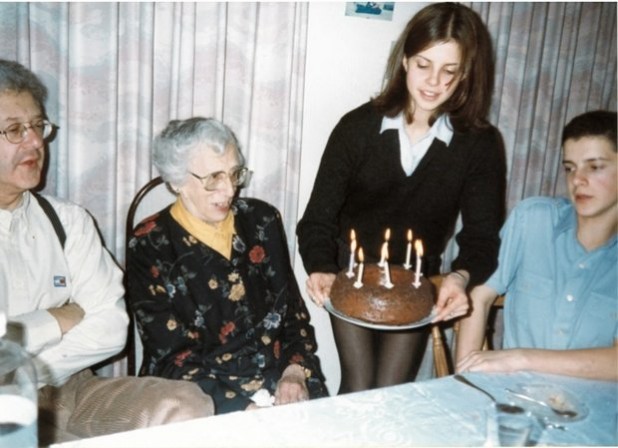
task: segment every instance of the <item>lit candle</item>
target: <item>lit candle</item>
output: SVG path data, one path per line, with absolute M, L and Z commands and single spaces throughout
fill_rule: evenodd
M 351 243 L 351 251 L 348 270 L 346 274 L 348 278 L 350 278 L 354 277 L 354 272 L 353 272 L 355 261 L 355 255 L 357 243 L 355 239 L 353 239 Z
M 390 228 L 387 228 L 385 232 L 385 241 L 382 246 L 381 250 L 382 254 L 381 258 L 378 264 L 379 267 L 383 267 L 385 262 L 384 254 L 387 249 L 388 243 L 390 239 L 390 235 L 391 233 Z
M 382 256 L 384 259 L 384 278 L 385 276 L 384 286 L 389 289 L 390 289 L 394 286 L 391 282 L 389 266 L 388 261 L 388 248 L 385 246 L 383 246 L 383 251 Z
M 362 281 L 364 266 L 364 262 L 363 264 L 364 259 L 363 250 L 361 246 L 358 250 L 359 263 L 359 267 L 357 275 L 357 278 L 354 284 L 354 287 L 358 289 L 362 287 L 363 285 Z
M 423 255 L 423 246 L 421 240 L 415 240 L 416 261 L 415 280 L 413 284 L 417 289 L 420 285 L 421 267 L 421 258 Z
M 404 266 L 405 269 L 410 269 L 411 265 L 410 262 L 411 258 L 412 240 L 412 231 L 409 229 L 407 233 L 407 240 L 408 240 L 406 252 L 406 258 Z
M 379 263 L 378 261 L 378 266 L 380 267 L 384 267 L 385 261 L 384 255 L 387 249 L 388 244 L 389 243 L 385 242 L 382 244 L 381 251 L 381 257 Z

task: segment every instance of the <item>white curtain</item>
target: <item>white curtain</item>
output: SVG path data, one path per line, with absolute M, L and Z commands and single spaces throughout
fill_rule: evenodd
M 172 119 L 199 115 L 216 117 L 230 126 L 237 134 L 249 166 L 255 173 L 247 194 L 265 199 L 279 208 L 285 220 L 291 253 L 295 246 L 294 229 L 296 221 L 306 30 L 308 3 L 89 3 L 0 3 L 0 57 L 17 60 L 38 73 L 49 88 L 48 115 L 60 128 L 57 137 L 50 145 L 50 164 L 44 191 L 82 204 L 95 216 L 107 245 L 122 264 L 124 257 L 124 225 L 130 201 L 139 188 L 157 174 L 151 166 L 151 145 L 153 137 Z
M 97 220 L 107 245 L 122 264 L 124 260 L 125 220 L 130 201 L 140 187 L 157 174 L 151 166 L 151 141 L 169 120 L 197 115 L 218 117 L 236 131 L 251 169 L 256 173 L 247 194 L 269 201 L 282 211 L 291 255 L 295 250 L 307 25 L 310 3 L 139 2 L 33 3 L 0 2 L 0 58 L 17 60 L 38 73 L 49 88 L 48 115 L 61 128 L 50 146 L 50 163 L 44 191 L 83 204 Z M 496 82 L 490 119 L 502 131 L 508 163 L 508 210 L 526 196 L 564 194 L 560 160 L 560 133 L 566 121 L 586 110 L 601 108 L 616 110 L 616 2 L 473 2 L 468 4 L 485 20 L 493 40 L 496 57 Z M 456 249 L 452 244 L 445 258 L 447 265 Z M 307 67 L 311 70 L 338 70 L 334 67 Z
M 617 106 L 616 75 L 616 2 L 480 2 L 470 4 L 484 19 L 492 36 L 496 58 L 496 79 L 490 121 L 501 130 L 507 151 L 508 177 L 508 206 L 509 210 L 520 200 L 528 196 L 566 194 L 564 180 L 561 176 L 561 149 L 560 141 L 562 129 L 568 120 L 586 111 L 603 108 L 615 111 Z
M 139 187 L 156 174 L 150 165 L 151 138 L 172 119 L 198 115 L 219 117 L 235 130 L 255 176 L 247 193 L 274 203 L 283 213 L 291 254 L 294 250 L 297 206 L 308 3 L 224 3 L 220 2 L 176 3 L 0 3 L 0 57 L 18 60 L 38 73 L 50 89 L 48 116 L 61 127 L 50 147 L 50 163 L 45 191 L 85 205 L 97 219 L 108 246 L 122 263 L 124 256 L 124 222 L 129 202 Z M 496 57 L 496 82 L 490 119 L 504 136 L 508 167 L 508 210 L 526 196 L 564 193 L 560 162 L 560 134 L 565 122 L 583 111 L 598 108 L 616 109 L 616 2 L 473 2 L 468 4 L 483 17 L 493 38 Z
M 479 13 L 487 26 L 493 41 L 495 60 L 495 85 L 489 120 L 501 130 L 504 142 L 508 169 L 507 188 L 507 210 L 509 211 L 523 198 L 541 195 L 566 195 L 565 181 L 562 175 L 560 139 L 563 127 L 573 117 L 589 110 L 604 109 L 617 111 L 617 51 L 616 2 L 474 2 L 466 4 Z M 443 270 L 448 271 L 457 250 L 456 244 L 452 240 L 445 253 Z

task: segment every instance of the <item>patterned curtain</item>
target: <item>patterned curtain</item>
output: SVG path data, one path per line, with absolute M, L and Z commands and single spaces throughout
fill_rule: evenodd
M 560 143 L 562 128 L 571 118 L 586 111 L 603 108 L 613 110 L 617 109 L 616 72 L 616 3 L 572 2 L 568 3 L 518 2 L 483 2 L 470 4 L 484 19 L 492 36 L 496 57 L 496 81 L 490 120 L 501 130 L 507 151 L 508 177 L 508 210 L 523 198 L 536 195 L 566 194 L 562 176 Z
M 124 259 L 125 219 L 130 202 L 139 188 L 157 174 L 150 163 L 152 138 L 172 119 L 198 115 L 216 117 L 230 126 L 236 133 L 250 167 L 255 173 L 247 194 L 265 199 L 279 208 L 285 220 L 291 253 L 294 249 L 300 152 L 301 118 L 308 3 L 115 3 L 84 3 L 0 3 L 0 58 L 17 60 L 40 75 L 49 88 L 48 115 L 60 128 L 57 137 L 50 145 L 50 164 L 44 191 L 82 204 L 95 216 L 107 245 L 122 263 Z
M 163 3 L 91 2 L 86 3 L 0 2 L 0 58 L 17 60 L 40 75 L 49 88 L 48 115 L 61 128 L 50 146 L 49 168 L 44 191 L 82 204 L 95 216 L 108 247 L 122 264 L 124 258 L 125 220 L 130 201 L 139 188 L 155 175 L 150 158 L 152 138 L 171 119 L 201 115 L 219 118 L 235 130 L 251 168 L 255 171 L 253 182 L 246 194 L 264 199 L 278 207 L 283 215 L 290 251 L 294 253 L 299 190 L 303 96 L 309 3 L 243 3 L 230 2 Z M 565 122 L 583 111 L 600 108 L 616 110 L 616 3 L 565 2 L 466 2 L 483 17 L 493 38 L 496 57 L 496 82 L 490 119 L 503 133 L 508 165 L 508 209 L 527 196 L 565 194 L 560 161 L 560 134 Z M 337 67 L 307 67 L 309 77 L 313 70 L 337 70 Z M 456 248 L 452 244 L 445 256 L 446 268 Z
M 522 199 L 532 196 L 545 195 L 550 196 L 567 194 L 561 163 L 561 135 L 564 125 L 573 117 L 587 111 L 597 109 L 617 110 L 617 53 L 616 2 L 473 2 L 466 4 L 479 13 L 487 25 L 493 42 L 496 64 L 495 85 L 490 120 L 502 132 L 507 158 L 507 206 L 508 212 Z M 447 272 L 458 249 L 453 239 L 445 251 L 443 271 Z

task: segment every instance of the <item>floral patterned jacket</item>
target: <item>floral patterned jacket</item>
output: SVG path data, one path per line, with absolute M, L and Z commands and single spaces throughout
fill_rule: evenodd
M 213 398 L 218 414 L 247 408 L 251 395 L 260 389 L 267 389 L 272 395 L 283 370 L 292 362 L 305 368 L 310 398 L 327 396 L 319 360 L 315 353 L 317 347 L 313 328 L 292 269 L 280 215 L 274 207 L 258 199 L 236 199 L 232 211 L 235 216 L 235 232 L 230 260 L 196 239 L 172 218 L 169 207 L 139 224 L 130 240 L 127 261 L 128 302 L 135 316 L 144 348 L 144 361 L 139 374 L 194 381 Z

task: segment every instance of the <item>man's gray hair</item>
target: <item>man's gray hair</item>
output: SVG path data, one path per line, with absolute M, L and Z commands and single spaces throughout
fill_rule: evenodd
M 42 112 L 44 112 L 44 106 L 47 99 L 48 91 L 46 87 L 41 81 L 33 72 L 17 62 L 8 60 L 0 59 L 0 94 L 7 92 L 13 92 L 17 93 L 26 92 L 30 93 L 38 104 Z
M 238 142 L 232 130 L 224 124 L 213 118 L 194 117 L 184 120 L 172 120 L 167 126 L 154 140 L 153 155 L 153 162 L 165 182 L 174 185 L 182 185 L 185 181 L 188 174 L 188 163 L 195 150 L 202 148 L 206 146 L 217 154 L 222 155 L 231 146 L 235 152 L 240 164 L 244 166 L 244 158 L 240 150 Z

